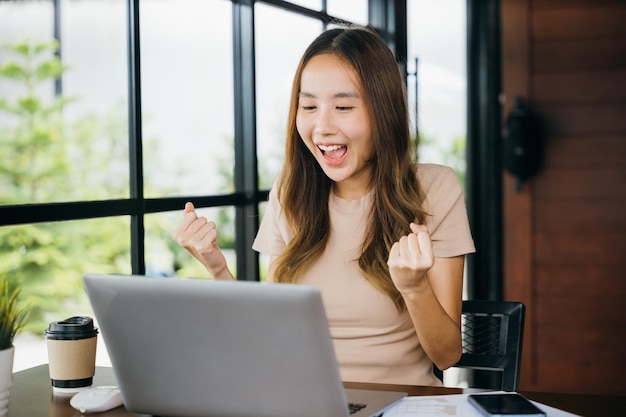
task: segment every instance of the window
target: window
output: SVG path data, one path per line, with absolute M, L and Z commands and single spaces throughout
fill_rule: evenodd
M 435 2 L 424 0 L 407 1 L 408 33 L 408 69 L 411 76 L 408 80 L 409 101 L 412 105 L 413 115 L 419 119 L 413 123 L 419 131 L 421 143 L 419 151 L 420 161 L 425 162 L 441 163 L 453 167 L 463 179 L 465 170 L 466 99 L 466 1 L 452 0 L 444 2 Z M 417 87 L 415 74 L 417 68 Z
M 110 2 L 93 2 L 86 8 L 84 2 L 61 2 L 56 20 L 51 2 L 3 2 L 0 6 L 3 10 L 0 34 L 2 73 L 0 83 L 4 104 L 0 110 L 4 170 L 0 182 L 3 204 L 25 204 L 122 198 L 128 198 L 128 162 L 127 107 L 126 47 L 124 32 L 125 1 L 119 0 Z M 55 41 L 55 34 L 65 42 Z
M 249 214 L 259 211 L 280 166 L 288 100 L 295 66 L 306 45 L 334 18 L 367 24 L 369 4 L 388 3 L 384 0 L 336 1 L 256 1 L 253 6 L 225 0 L 26 0 L 18 2 L 0 2 L 0 145 L 3 164 L 0 173 L 0 273 L 21 283 L 26 301 L 37 304 L 38 314 L 29 329 L 16 340 L 15 371 L 47 361 L 42 332 L 48 323 L 77 314 L 90 314 L 80 279 L 86 271 L 128 274 L 206 276 L 205 270 L 170 239 L 186 201 L 193 200 L 201 214 L 221 222 L 220 231 L 231 269 L 241 276 L 265 275 L 249 244 L 255 233 Z M 33 87 L 23 76 L 29 60 L 40 66 L 38 83 Z M 107 364 L 106 349 L 101 345 L 97 364 Z M 251 157 L 258 162 L 258 172 L 250 172 L 256 165 L 247 163 Z M 389 34 L 389 27 L 379 28 Z
M 283 151 L 293 78 L 301 55 L 308 45 L 321 31 L 323 27 L 320 21 L 260 3 L 255 6 L 256 88 L 256 120 L 259 172 L 259 183 L 262 188 L 270 188 L 282 164 Z
M 224 35 L 232 33 L 232 6 L 228 1 L 170 0 L 166 1 L 145 1 L 140 3 L 141 79 L 142 129 L 144 147 L 144 190 L 146 198 L 154 198 L 185 195 L 196 196 L 235 192 L 232 178 L 234 173 L 233 68 L 232 37 Z

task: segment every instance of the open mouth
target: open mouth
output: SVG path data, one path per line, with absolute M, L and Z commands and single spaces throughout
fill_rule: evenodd
M 330 160 L 338 160 L 346 154 L 347 150 L 347 146 L 343 145 L 318 145 L 318 147 L 324 156 L 326 158 Z

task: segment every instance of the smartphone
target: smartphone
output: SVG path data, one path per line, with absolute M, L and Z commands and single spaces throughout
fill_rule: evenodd
M 480 411 L 484 416 L 493 417 L 545 417 L 547 414 L 530 401 L 518 393 L 497 393 L 495 394 L 472 394 L 468 395 L 468 401 Z

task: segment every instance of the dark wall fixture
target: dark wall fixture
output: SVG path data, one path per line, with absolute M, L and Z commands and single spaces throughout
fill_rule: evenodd
M 543 141 L 537 116 L 523 103 L 521 97 L 516 97 L 515 101 L 515 105 L 508 115 L 503 131 L 503 164 L 506 170 L 516 178 L 516 190 L 521 190 L 522 184 L 536 174 L 541 168 L 543 157 Z

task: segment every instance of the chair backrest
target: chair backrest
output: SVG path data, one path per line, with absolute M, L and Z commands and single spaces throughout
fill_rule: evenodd
M 500 371 L 502 375 L 502 390 L 509 391 L 517 391 L 519 384 L 525 313 L 525 305 L 520 302 L 496 301 L 473 301 L 463 301 L 462 314 L 462 330 L 463 352 L 461 358 L 454 367 L 482 370 Z

